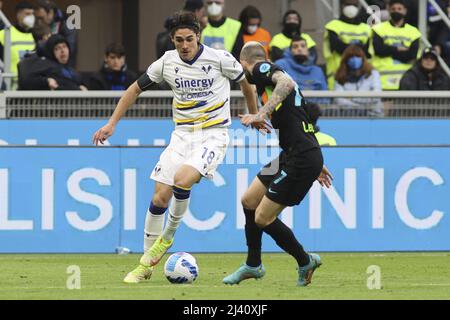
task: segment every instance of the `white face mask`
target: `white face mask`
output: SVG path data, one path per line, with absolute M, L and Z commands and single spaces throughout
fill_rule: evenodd
M 215 3 L 211 3 L 207 8 L 208 14 L 210 16 L 217 16 L 221 14 L 223 9 L 224 8 L 220 5 Z
M 35 23 L 35 16 L 33 15 L 29 15 L 25 17 L 24 16 L 23 23 L 24 25 L 30 29 L 34 27 Z
M 347 18 L 351 19 L 355 18 L 358 14 L 359 12 L 359 8 L 356 6 L 352 5 L 348 5 L 343 8 L 343 13 Z
M 258 27 L 258 25 L 249 25 L 247 28 L 247 30 L 249 34 L 253 34 L 257 31 Z

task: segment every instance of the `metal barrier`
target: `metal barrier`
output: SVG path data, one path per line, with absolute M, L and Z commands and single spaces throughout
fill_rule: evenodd
M 304 91 L 303 94 L 308 101 L 320 104 L 325 118 L 365 118 L 369 117 L 392 118 L 450 118 L 450 91 L 412 91 L 370 92 L 352 91 L 344 92 L 322 91 Z M 115 108 L 123 92 L 93 91 L 84 92 L 76 91 L 7 91 L 0 94 L 0 119 L 48 118 L 52 119 L 71 118 L 102 118 L 109 117 Z M 129 109 L 126 115 L 127 118 L 170 118 L 172 114 L 172 99 L 173 95 L 171 91 L 149 91 L 143 93 L 133 107 Z M 246 111 L 245 101 L 240 91 L 231 91 L 231 111 L 233 118 Z

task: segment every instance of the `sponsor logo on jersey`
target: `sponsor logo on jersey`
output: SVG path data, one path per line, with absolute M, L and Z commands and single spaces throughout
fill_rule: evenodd
M 175 67 L 174 70 L 176 74 L 179 72 L 179 68 L 177 67 Z
M 194 100 L 196 99 L 208 97 L 210 95 L 214 95 L 212 91 L 205 91 L 201 92 L 196 92 L 183 94 L 181 95 L 181 99 L 186 100 Z
M 175 80 L 176 88 L 209 88 L 213 85 L 214 81 L 214 79 L 195 79 L 189 80 L 181 78 L 176 78 Z

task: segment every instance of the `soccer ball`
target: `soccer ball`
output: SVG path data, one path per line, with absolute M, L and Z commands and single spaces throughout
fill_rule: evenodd
M 178 252 L 171 255 L 166 262 L 164 268 L 165 275 L 169 282 L 174 283 L 191 283 L 197 279 L 199 273 L 199 269 L 195 258 L 191 254 L 184 252 Z

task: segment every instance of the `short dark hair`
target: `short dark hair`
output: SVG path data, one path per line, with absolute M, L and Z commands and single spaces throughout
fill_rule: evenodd
M 242 10 L 239 17 L 239 21 L 245 26 L 248 25 L 248 21 L 253 18 L 256 18 L 261 20 L 262 22 L 262 17 L 260 12 L 256 7 L 249 5 Z
M 111 54 L 115 54 L 119 56 L 120 57 L 125 56 L 125 49 L 122 44 L 118 43 L 112 43 L 108 45 L 105 50 L 105 55 L 107 56 Z
M 169 24 L 169 28 L 171 36 L 173 36 L 178 29 L 189 29 L 193 31 L 194 33 L 199 34 L 200 32 L 200 26 L 199 22 L 194 13 L 188 12 L 176 12 L 170 20 Z
M 51 11 L 57 9 L 56 4 L 48 0 L 38 0 L 36 5 L 36 9 L 43 9 L 48 13 Z
M 24 1 L 19 2 L 16 6 L 15 9 L 15 11 L 16 13 L 22 10 L 29 9 L 34 9 L 33 5 L 31 3 Z
M 294 36 L 291 41 L 290 46 L 291 49 L 293 44 L 293 43 L 299 41 L 303 41 L 307 42 L 306 39 L 298 35 L 294 35 Z
M 201 9 L 204 5 L 203 0 L 186 0 L 185 3 L 184 8 L 183 10 L 191 12 L 195 12 L 197 10 Z
M 407 7 L 406 2 L 403 0 L 390 0 L 389 3 L 389 7 L 390 7 L 395 4 L 400 4 L 404 6 L 406 9 Z

